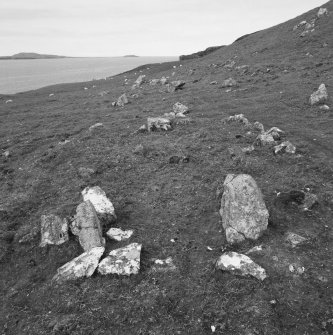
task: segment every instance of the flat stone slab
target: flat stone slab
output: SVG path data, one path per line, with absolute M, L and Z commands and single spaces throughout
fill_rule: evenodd
M 43 247 L 48 244 L 55 245 L 59 245 L 69 240 L 68 233 L 68 223 L 66 219 L 62 219 L 55 215 L 41 215 L 41 241 L 40 246 Z
M 58 269 L 56 274 L 51 281 L 59 283 L 70 280 L 75 280 L 84 277 L 90 277 L 95 271 L 98 265 L 98 263 L 105 250 L 103 246 L 90 249 L 89 251 L 83 253 L 79 256 L 75 258 Z
M 216 268 L 224 271 L 233 272 L 242 276 L 252 276 L 262 281 L 267 277 L 266 271 L 264 269 L 254 262 L 248 256 L 234 252 L 227 252 L 220 256 L 216 263 Z
M 137 243 L 133 243 L 128 246 L 111 251 L 108 256 L 101 261 L 98 267 L 98 272 L 103 275 L 111 274 L 126 275 L 137 274 L 140 269 L 140 257 L 142 245 Z
M 133 232 L 133 230 L 125 230 L 125 231 L 119 228 L 110 228 L 106 233 L 108 237 L 114 240 L 118 241 L 122 241 L 128 239 L 132 236 Z

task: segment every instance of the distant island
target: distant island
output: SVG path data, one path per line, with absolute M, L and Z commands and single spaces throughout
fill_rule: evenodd
M 20 52 L 22 53 L 18 53 L 11 56 L 0 56 L 0 60 L 14 60 L 33 59 L 47 59 L 64 58 L 68 58 L 65 56 L 51 55 L 34 53 Z
M 125 57 L 140 57 L 136 55 L 124 55 L 126 56 L 122 56 Z

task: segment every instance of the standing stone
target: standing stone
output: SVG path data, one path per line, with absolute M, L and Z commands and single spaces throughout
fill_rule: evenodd
M 238 175 L 228 174 L 224 182 L 224 192 L 221 201 L 221 205 L 220 214 L 222 218 L 222 224 L 226 234 L 226 238 L 229 243 L 236 243 L 245 240 L 246 238 L 256 240 L 262 233 L 267 228 L 269 215 L 264 202 L 261 192 L 253 178 L 249 175 L 243 174 Z
M 95 271 L 98 265 L 98 263 L 105 250 L 104 247 L 95 247 L 83 253 L 79 256 L 75 258 L 58 269 L 56 274 L 51 281 L 61 283 L 68 280 L 73 280 L 84 277 L 90 277 Z
M 84 202 L 85 201 L 90 200 L 93 205 L 98 215 L 101 219 L 112 222 L 116 220 L 116 216 L 114 207 L 110 200 L 107 197 L 105 192 L 98 186 L 93 186 L 95 187 L 86 187 L 81 193 L 83 197 Z
M 142 245 L 137 243 L 133 243 L 125 247 L 117 249 L 110 252 L 108 256 L 101 261 L 98 267 L 98 272 L 103 275 L 110 274 L 126 275 L 137 274 L 140 268 L 140 256 Z
M 55 215 L 41 215 L 41 241 L 40 246 L 43 247 L 48 244 L 60 245 L 68 240 L 68 223 L 66 219 L 62 219 Z
M 309 101 L 311 105 L 319 104 L 323 103 L 328 99 L 328 95 L 327 90 L 325 84 L 321 84 L 318 89 L 318 90 L 311 94 Z
M 227 271 L 234 272 L 242 276 L 246 276 L 250 275 L 260 280 L 264 280 L 267 276 L 265 270 L 257 264 L 251 260 L 248 256 L 234 252 L 227 252 L 220 256 L 216 263 L 216 268 L 223 271 Z
M 82 203 L 77 207 L 75 219 L 72 223 L 71 229 L 73 234 L 78 236 L 80 244 L 85 251 L 88 251 L 93 248 L 98 247 L 104 247 L 105 241 L 102 235 L 102 231 L 99 220 L 96 213 L 95 209 L 91 201 L 87 200 Z
M 122 107 L 126 104 L 128 104 L 128 99 L 125 93 L 121 95 L 118 99 L 116 105 Z

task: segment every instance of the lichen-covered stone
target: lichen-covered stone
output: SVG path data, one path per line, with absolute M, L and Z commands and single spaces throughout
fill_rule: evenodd
M 140 257 L 142 245 L 137 243 L 133 243 L 125 247 L 117 249 L 110 252 L 108 256 L 101 261 L 98 267 L 98 272 L 103 275 L 110 274 L 126 275 L 137 274 L 140 269 Z
M 59 283 L 70 280 L 73 280 L 84 277 L 90 277 L 95 271 L 98 265 L 100 259 L 104 252 L 104 247 L 95 247 L 83 253 L 79 256 L 75 258 L 58 269 L 56 274 L 51 281 Z
M 262 194 L 255 181 L 250 175 L 242 174 L 238 175 L 228 174 L 224 182 L 224 190 L 221 201 L 220 214 L 222 218 L 222 224 L 226 234 L 227 241 L 230 243 L 236 243 L 248 239 L 256 240 L 262 233 L 267 228 L 269 215 L 263 200 Z
M 59 245 L 69 240 L 68 233 L 68 223 L 66 219 L 62 219 L 55 215 L 41 215 L 41 241 L 40 246 L 43 247 L 48 244 Z
M 254 262 L 248 256 L 234 252 L 227 252 L 220 256 L 216 263 L 216 268 L 225 271 L 233 272 L 242 276 L 252 276 L 262 281 L 267 277 L 266 271 L 264 269 Z

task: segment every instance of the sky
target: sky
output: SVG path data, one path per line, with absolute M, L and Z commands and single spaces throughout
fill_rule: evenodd
M 230 44 L 242 35 L 264 29 L 291 19 L 309 10 L 324 4 L 326 0 L 0 0 L 0 55 L 10 55 L 20 52 L 32 52 L 71 56 L 105 57 L 132 54 L 143 56 L 176 56 L 192 53 L 213 46 Z

